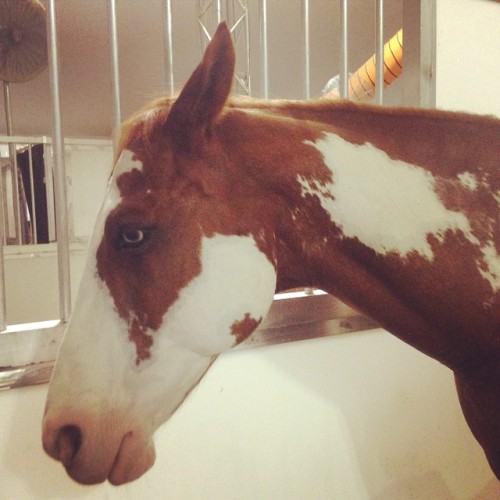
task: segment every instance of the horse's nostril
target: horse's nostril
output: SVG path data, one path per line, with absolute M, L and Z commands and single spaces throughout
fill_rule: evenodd
M 64 464 L 67 464 L 71 462 L 77 453 L 82 443 L 82 434 L 80 428 L 75 425 L 67 425 L 61 428 L 57 436 L 56 444 L 57 456 L 60 461 Z

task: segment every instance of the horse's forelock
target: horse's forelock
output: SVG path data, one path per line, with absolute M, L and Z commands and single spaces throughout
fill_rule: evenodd
M 120 130 L 120 136 L 116 153 L 115 162 L 124 149 L 131 149 L 134 144 L 141 143 L 141 147 L 148 151 L 152 149 L 152 144 L 155 140 L 155 136 L 154 132 L 165 123 L 172 105 L 176 97 L 164 97 L 151 102 L 137 112 L 130 116 L 127 120 L 122 123 Z

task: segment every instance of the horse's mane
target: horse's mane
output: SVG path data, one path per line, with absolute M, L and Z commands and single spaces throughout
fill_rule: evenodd
M 347 101 L 334 101 L 325 99 L 311 100 L 307 101 L 278 99 L 259 99 L 243 96 L 231 97 L 226 104 L 226 110 L 251 110 L 271 115 L 300 119 L 314 115 L 317 122 L 328 123 L 332 115 L 332 108 L 338 108 L 354 110 L 357 106 Z M 155 129 L 165 123 L 171 108 L 178 96 L 174 95 L 169 97 L 162 97 L 149 102 L 124 121 L 120 128 L 120 136 L 117 151 L 117 157 L 127 147 L 136 140 L 141 139 L 147 144 L 152 136 Z
M 392 107 L 384 107 L 367 104 L 357 104 L 349 101 L 320 98 L 312 100 L 267 100 L 241 96 L 229 98 L 225 106 L 225 111 L 254 111 L 264 116 L 305 120 L 321 124 L 354 129 L 360 126 L 374 130 L 385 124 L 386 127 L 398 129 L 405 123 L 415 130 L 423 131 L 429 141 L 443 141 L 460 144 L 465 140 L 472 144 L 485 142 L 496 143 L 500 134 L 500 120 L 494 117 L 477 115 L 460 112 L 449 112 L 432 109 Z M 150 102 L 127 119 L 122 125 L 117 151 L 117 157 L 126 148 L 139 139 L 147 149 L 152 145 L 155 136 L 154 132 L 166 122 L 171 108 L 177 98 L 176 96 L 163 97 Z M 495 187 L 498 183 L 498 174 L 492 174 L 492 183 Z M 441 134 L 433 134 L 437 129 Z
M 115 162 L 123 150 L 139 138 L 146 139 L 150 138 L 153 132 L 157 127 L 165 122 L 172 105 L 176 101 L 176 96 L 171 97 L 161 97 L 150 102 L 134 113 L 121 124 L 120 131 L 120 135 L 116 152 Z

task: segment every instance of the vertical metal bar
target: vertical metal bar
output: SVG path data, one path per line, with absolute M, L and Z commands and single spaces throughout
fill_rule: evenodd
M 64 146 L 62 132 L 59 81 L 59 70 L 57 36 L 55 0 L 49 0 L 48 23 L 49 65 L 53 112 L 53 141 L 55 198 L 56 214 L 56 225 L 58 264 L 60 311 L 61 321 L 68 322 L 71 311 L 71 295 L 69 249 L 68 217 L 66 187 L 66 173 L 64 157 Z
M 31 218 L 31 223 L 33 243 L 36 244 L 38 243 L 37 230 L 37 217 L 36 210 L 35 187 L 34 180 L 33 163 L 32 148 L 32 144 L 28 144 L 28 157 L 30 185 L 30 196 L 32 209 Z
M 56 213 L 53 194 L 55 191 L 54 183 L 53 154 L 52 155 L 53 148 L 51 143 L 44 137 L 43 143 L 44 145 L 44 166 L 46 190 L 47 215 L 48 221 L 48 239 L 50 243 L 56 241 L 56 229 L 55 227 Z
M 262 97 L 268 100 L 269 96 L 269 63 L 268 40 L 268 34 L 267 30 L 268 20 L 268 7 L 267 0 L 261 0 L 260 5 L 260 18 L 261 40 L 261 49 L 262 71 Z
M 375 55 L 376 65 L 375 99 L 375 103 L 379 105 L 383 105 L 384 79 L 384 16 L 383 12 L 384 8 L 384 0 L 376 0 L 376 51 Z
M 115 150 L 116 152 L 117 138 L 119 132 L 122 119 L 121 118 L 120 80 L 119 70 L 118 39 L 117 27 L 116 4 L 116 0 L 109 0 L 108 8 L 109 6 L 109 33 L 110 39 L 111 61 L 112 88 L 113 90 L 114 116 L 114 121 L 113 125 L 114 131 L 114 142 Z
M 216 24 L 215 29 L 219 25 L 222 20 L 222 0 L 216 0 L 215 17 Z
M 167 92 L 171 97 L 174 93 L 174 81 L 173 58 L 173 48 L 172 25 L 172 7 L 171 0 L 165 0 L 165 8 L 164 12 L 165 22 L 165 33 L 164 37 L 165 41 L 166 74 Z
M 303 42 L 304 48 L 304 89 L 305 99 L 309 99 L 311 94 L 310 89 L 310 20 L 309 22 L 310 17 L 309 0 L 303 0 L 303 34 L 304 38 Z
M 7 135 L 10 136 L 12 135 L 12 116 L 10 102 L 10 89 L 9 82 L 3 80 L 4 102 L 5 109 L 6 127 Z
M 246 89 L 248 97 L 252 95 L 252 91 L 251 70 L 250 66 L 251 64 L 251 55 L 250 32 L 250 25 L 248 4 L 249 3 L 245 2 L 244 10 L 245 14 L 245 33 L 246 55 L 246 79 L 247 87 Z
M 208 9 L 211 5 L 211 0 L 202 0 L 198 0 L 198 22 L 200 29 L 199 33 L 200 37 L 200 56 L 202 56 L 207 44 L 207 40 L 211 39 L 210 33 L 205 24 L 204 16 L 205 16 Z M 207 6 L 207 1 L 209 2 Z
M 7 322 L 6 301 L 5 278 L 4 255 L 5 231 L 5 216 L 3 199 L 5 199 L 5 194 L 3 180 L 3 172 L 0 162 L 0 331 L 6 330 Z
M 348 0 L 340 0 L 340 46 L 341 50 L 340 73 L 340 97 L 344 99 L 348 99 L 348 77 L 349 79 L 348 70 Z
M 14 143 L 9 142 L 9 154 L 12 174 L 11 178 L 13 197 L 13 205 L 15 237 L 15 244 L 22 244 L 22 230 L 20 206 L 20 198 L 17 162 L 16 147 Z M 10 94 L 10 86 L 8 81 L 3 81 L 5 115 L 6 119 L 6 129 L 8 137 L 12 135 L 12 118 Z
M 410 106 L 432 108 L 436 106 L 436 90 L 435 79 L 436 57 L 436 0 L 425 0 L 418 2 L 411 0 L 403 0 L 404 63 L 404 71 L 402 80 L 403 88 L 403 105 Z

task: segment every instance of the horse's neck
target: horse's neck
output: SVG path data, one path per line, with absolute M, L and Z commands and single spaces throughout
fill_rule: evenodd
M 271 110 L 260 107 L 245 109 L 245 117 L 235 118 L 225 131 L 228 148 L 253 182 L 257 179 L 263 188 L 263 218 L 274 216 L 278 249 L 278 286 L 319 286 L 363 310 L 416 347 L 450 365 L 460 363 L 435 354 L 449 351 L 447 334 L 473 335 L 480 318 L 483 331 L 490 331 L 493 346 L 499 326 L 500 295 L 491 290 L 499 285 L 494 271 L 498 257 L 479 259 L 498 238 L 498 214 L 493 193 L 500 188 L 494 148 L 500 132 L 499 121 L 446 113 L 382 111 L 348 105 L 320 106 L 283 105 Z M 464 303 L 464 310 L 458 318 L 449 304 Z

